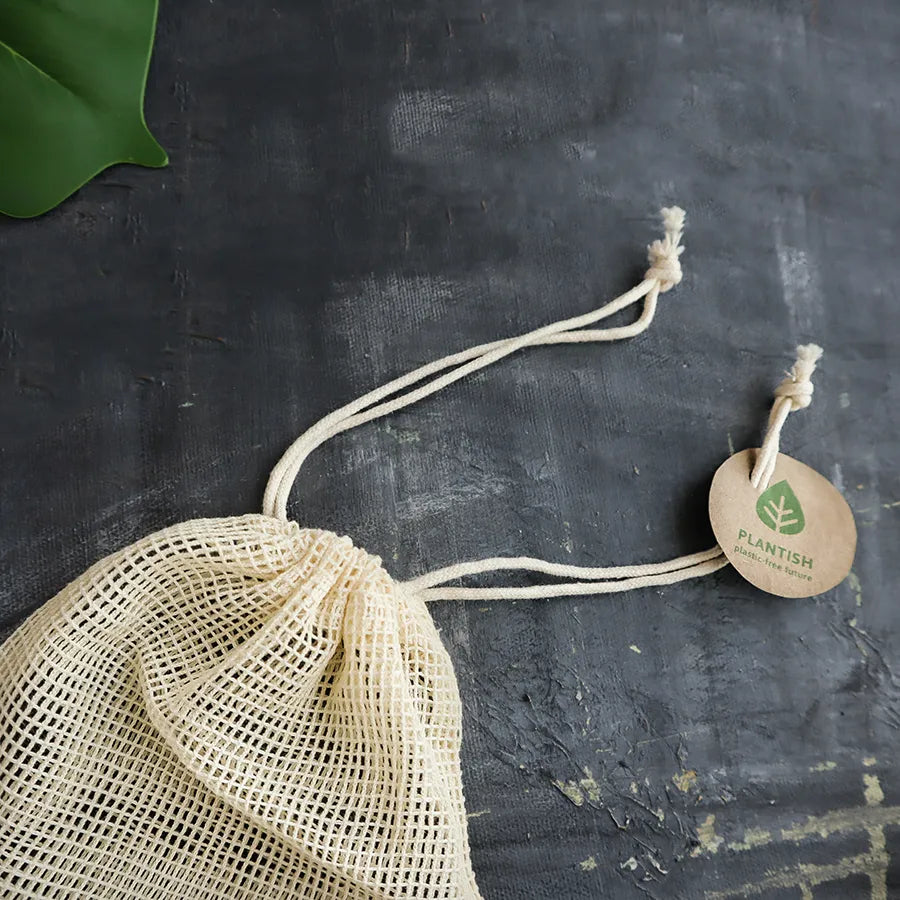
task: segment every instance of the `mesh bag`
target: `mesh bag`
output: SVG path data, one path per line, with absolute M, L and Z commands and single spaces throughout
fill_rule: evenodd
M 339 432 L 407 405 L 527 345 L 626 338 L 649 326 L 659 294 L 680 281 L 682 212 L 665 210 L 666 237 L 650 246 L 650 269 L 638 287 L 589 314 L 449 356 L 389 383 L 321 420 L 295 442 L 272 472 L 261 515 L 191 521 L 156 533 L 98 563 L 31 616 L 0 649 L 0 896 L 9 897 L 198 900 L 232 898 L 476 900 L 479 896 L 470 861 L 460 769 L 461 707 L 453 668 L 426 607 L 429 599 L 600 593 L 703 575 L 725 564 L 718 548 L 664 563 L 605 569 L 564 566 L 523 558 L 466 563 L 401 583 L 393 580 L 377 559 L 330 532 L 301 527 L 287 518 L 287 498 L 300 465 L 311 450 Z M 499 568 L 532 570 L 568 579 L 563 583 L 513 588 L 441 587 L 448 580 Z M 599 329 L 586 327 L 642 299 L 642 313 L 631 325 Z
M 238 898 L 476 897 L 477 893 L 469 861 L 459 763 L 461 708 L 451 663 L 422 600 L 401 595 L 377 559 L 354 547 L 348 539 L 258 514 L 235 518 L 193 521 L 159 532 L 98 563 L 37 612 L 3 647 L 0 672 L 4 740 L 0 840 L 5 865 L 2 896 Z

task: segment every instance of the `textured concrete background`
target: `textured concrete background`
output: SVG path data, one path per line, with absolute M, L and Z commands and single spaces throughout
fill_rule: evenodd
M 293 496 L 292 515 L 302 523 L 341 531 L 382 558 L 399 578 L 467 557 L 522 553 L 590 565 L 662 559 L 710 546 L 705 490 L 726 454 L 759 441 L 772 392 L 799 341 L 816 340 L 826 348 L 811 409 L 790 418 L 783 447 L 837 483 L 856 513 L 860 542 L 853 575 L 816 600 L 782 601 L 758 593 L 729 569 L 703 581 L 594 600 L 438 605 L 432 610 L 457 666 L 466 715 L 463 759 L 474 861 L 485 898 L 843 898 L 900 896 L 900 652 L 896 646 L 900 524 L 897 239 L 900 223 L 900 6 L 891 0 L 861 4 L 764 0 L 540 0 L 258 3 L 254 0 L 164 0 L 147 98 L 147 119 L 172 157 L 168 170 L 112 169 L 39 221 L 0 221 L 0 461 L 0 612 L 6 631 L 97 558 L 155 529 L 187 518 L 257 511 L 268 469 L 297 432 L 343 401 L 443 353 L 591 309 L 639 279 L 659 206 L 677 201 L 689 211 L 684 284 L 663 298 L 652 330 L 630 343 L 534 349 L 404 413 L 341 437 L 310 458 Z

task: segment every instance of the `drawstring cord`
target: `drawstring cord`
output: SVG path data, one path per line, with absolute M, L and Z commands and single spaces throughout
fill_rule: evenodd
M 750 476 L 753 487 L 761 491 L 766 489 L 774 472 L 779 450 L 780 434 L 783 426 L 791 412 L 806 408 L 810 405 L 814 388 L 810 379 L 823 352 L 822 348 L 814 344 L 797 346 L 797 359 L 785 378 L 774 391 L 776 399 L 770 413 L 766 434 Z
M 660 563 L 601 568 L 557 564 L 527 557 L 486 559 L 442 568 L 401 584 L 402 588 L 415 594 L 427 602 L 442 600 L 496 600 L 539 599 L 563 596 L 596 595 L 669 584 L 713 573 L 728 564 L 718 545 L 708 550 Z M 469 588 L 443 586 L 446 582 L 488 571 L 518 570 L 541 573 L 561 578 L 580 579 L 568 582 L 520 587 Z
M 644 587 L 670 584 L 717 571 L 729 563 L 717 544 L 709 550 L 660 563 L 602 568 L 591 568 L 551 563 L 527 557 L 488 559 L 444 567 L 403 583 L 403 587 L 426 601 L 520 599 L 603 594 Z M 750 476 L 753 486 L 761 491 L 767 488 L 776 464 L 781 431 L 789 413 L 810 406 L 813 390 L 810 379 L 823 352 L 821 347 L 811 344 L 797 347 L 797 359 L 785 378 L 775 389 L 775 397 L 763 443 Z M 474 588 L 446 586 L 447 582 L 474 575 L 503 570 L 519 570 L 576 580 L 564 583 L 519 587 Z
M 659 295 L 672 289 L 683 280 L 680 262 L 685 213 L 677 207 L 661 210 L 665 235 L 648 246 L 649 268 L 640 284 L 596 310 L 539 328 L 520 336 L 496 341 L 462 351 L 423 366 L 380 387 L 328 415 L 301 435 L 288 449 L 273 470 L 264 495 L 263 513 L 286 520 L 290 491 L 304 461 L 314 449 L 337 434 L 410 405 L 479 370 L 486 367 L 525 347 L 562 343 L 609 342 L 633 337 L 645 331 L 653 320 Z M 400 584 L 401 588 L 429 601 L 449 599 L 517 599 L 599 594 L 672 583 L 714 572 L 728 564 L 718 545 L 708 550 L 659 563 L 601 568 L 564 565 L 527 557 L 486 559 L 446 567 Z M 446 586 L 446 582 L 499 569 L 528 571 L 571 580 L 565 583 L 517 587 L 474 588 Z M 599 329 L 587 328 L 643 299 L 643 307 L 637 319 L 628 325 Z
M 273 469 L 264 494 L 263 513 L 286 520 L 289 495 L 300 468 L 311 452 L 335 435 L 408 406 L 487 366 L 525 347 L 562 343 L 609 342 L 636 336 L 646 330 L 655 315 L 658 296 L 681 282 L 682 274 L 679 258 L 684 249 L 681 245 L 685 213 L 677 207 L 662 210 L 664 238 L 653 242 L 648 248 L 649 268 L 642 282 L 627 292 L 596 310 L 542 327 L 520 336 L 491 342 L 461 351 L 425 365 L 395 379 L 331 413 L 301 435 L 288 449 Z M 632 324 L 602 329 L 590 329 L 586 327 L 613 315 L 643 298 L 645 303 L 639 316 Z M 405 393 L 400 392 L 430 378 L 426 383 Z
M 295 440 L 275 466 L 265 489 L 263 513 L 286 520 L 290 492 L 301 466 L 311 452 L 336 434 L 402 409 L 527 346 L 567 343 L 608 342 L 634 337 L 648 328 L 654 317 L 659 294 L 667 292 L 683 280 L 680 262 L 685 213 L 675 206 L 661 211 L 665 235 L 648 246 L 649 268 L 640 284 L 596 310 L 548 325 L 519 336 L 490 342 L 456 353 L 420 367 L 372 391 L 323 418 Z M 603 594 L 643 587 L 664 585 L 710 574 L 727 565 L 727 560 L 718 545 L 707 550 L 659 563 L 610 567 L 587 567 L 559 564 L 529 557 L 493 558 L 450 565 L 399 584 L 402 589 L 427 601 L 479 599 L 521 599 Z M 810 378 L 823 351 L 814 344 L 797 347 L 797 361 L 777 389 L 765 437 L 751 474 L 754 487 L 765 490 L 774 471 L 782 428 L 790 412 L 810 406 L 813 388 Z M 516 570 L 537 573 L 570 581 L 530 586 L 472 587 L 447 586 L 447 582 L 488 572 Z M 613 315 L 642 299 L 644 304 L 638 317 L 632 324 L 601 329 L 587 327 Z

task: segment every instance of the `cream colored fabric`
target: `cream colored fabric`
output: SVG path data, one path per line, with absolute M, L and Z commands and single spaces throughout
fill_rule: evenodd
M 424 601 L 478 595 L 478 588 L 441 588 L 441 582 L 494 567 L 525 569 L 576 580 L 563 585 L 501 590 L 500 597 L 608 592 L 706 574 L 725 564 L 718 548 L 664 563 L 605 569 L 563 566 L 525 558 L 464 564 L 398 585 L 375 558 L 332 533 L 302 527 L 287 520 L 287 500 L 294 478 L 308 453 L 331 436 L 415 401 L 528 345 L 615 340 L 641 333 L 654 317 L 658 295 L 679 282 L 683 212 L 666 210 L 664 238 L 650 246 L 650 268 L 640 286 L 594 312 L 450 356 L 401 378 L 328 416 L 297 440 L 271 474 L 263 515 L 186 522 L 150 536 L 96 564 L 37 612 L 0 648 L 0 897 L 11 898 L 134 900 L 339 900 L 476 900 L 479 896 L 470 862 L 460 770 L 461 708 L 454 671 Z M 585 328 L 643 299 L 643 309 L 635 323 L 604 329 Z
M 459 759 L 461 708 L 453 667 L 422 600 L 400 593 L 378 560 L 339 537 L 260 514 L 190 522 L 159 532 L 98 563 L 33 615 L 0 649 L 0 897 L 233 900 L 415 897 L 430 900 L 479 897 L 469 859 Z

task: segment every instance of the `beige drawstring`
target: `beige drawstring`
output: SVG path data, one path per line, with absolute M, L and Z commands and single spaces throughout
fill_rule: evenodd
M 487 559 L 459 564 L 436 570 L 400 584 L 426 601 L 449 600 L 492 600 L 539 599 L 562 596 L 591 595 L 617 592 L 644 587 L 669 584 L 714 572 L 728 564 L 720 548 L 716 546 L 708 550 L 659 563 L 601 568 L 557 564 L 527 557 Z M 543 573 L 560 578 L 581 579 L 571 582 L 520 587 L 507 586 L 488 588 L 444 587 L 446 582 L 473 575 L 502 570 L 517 570 Z
M 300 436 L 288 449 L 273 469 L 265 491 L 263 513 L 287 520 L 287 504 L 292 486 L 303 463 L 312 451 L 336 434 L 408 406 L 524 347 L 561 343 L 610 342 L 635 336 L 646 330 L 654 317 L 658 295 L 667 291 L 680 282 L 682 277 L 679 257 L 683 250 L 680 241 L 683 233 L 684 213 L 679 207 L 661 210 L 665 233 L 664 239 L 653 242 L 648 248 L 650 266 L 641 284 L 594 311 L 542 327 L 520 336 L 491 342 L 456 353 L 420 367 L 372 391 L 326 416 Z M 643 298 L 645 303 L 639 316 L 632 324 L 602 329 L 589 329 L 585 327 L 611 316 Z M 442 372 L 446 373 L 406 393 L 399 392 Z M 400 396 L 384 400 L 394 394 Z
M 810 379 L 823 352 L 822 348 L 814 344 L 797 346 L 797 358 L 790 371 L 774 391 L 776 399 L 772 407 L 764 440 L 750 476 L 752 485 L 760 491 L 765 490 L 768 486 L 776 465 L 781 430 L 790 412 L 809 407 L 814 389 Z
M 427 601 L 476 599 L 481 600 L 538 598 L 609 593 L 643 587 L 668 584 L 712 573 L 729 563 L 718 545 L 709 550 L 661 563 L 605 568 L 588 568 L 550 563 L 530 558 L 494 558 L 446 567 L 405 582 L 404 586 Z M 780 432 L 790 412 L 809 407 L 814 389 L 810 378 L 823 351 L 818 345 L 798 346 L 796 361 L 776 390 L 766 434 L 751 475 L 752 484 L 760 490 L 767 488 L 774 470 L 779 448 Z M 473 588 L 444 586 L 447 582 L 472 575 L 501 570 L 523 570 L 577 580 L 567 583 L 519 587 Z M 662 272 L 667 263 L 663 261 L 657 271 Z
M 312 451 L 334 435 L 407 406 L 527 346 L 561 343 L 615 341 L 635 336 L 647 329 L 654 316 L 658 297 L 682 281 L 680 259 L 685 213 L 677 207 L 661 210 L 665 236 L 648 246 L 649 267 L 641 284 L 594 311 L 539 328 L 520 336 L 491 342 L 437 360 L 396 379 L 328 415 L 298 438 L 274 467 L 265 492 L 263 513 L 287 520 L 287 504 L 292 485 L 305 459 Z M 662 563 L 606 568 L 567 566 L 524 557 L 508 559 L 496 558 L 450 566 L 404 583 L 404 587 L 429 600 L 519 598 L 606 593 L 644 586 L 666 584 L 710 573 L 728 564 L 718 547 Z M 578 580 L 570 583 L 526 587 L 482 588 L 439 587 L 443 582 L 474 574 L 503 569 L 518 569 Z M 600 329 L 585 328 L 616 313 L 643 298 L 641 315 L 629 325 Z

